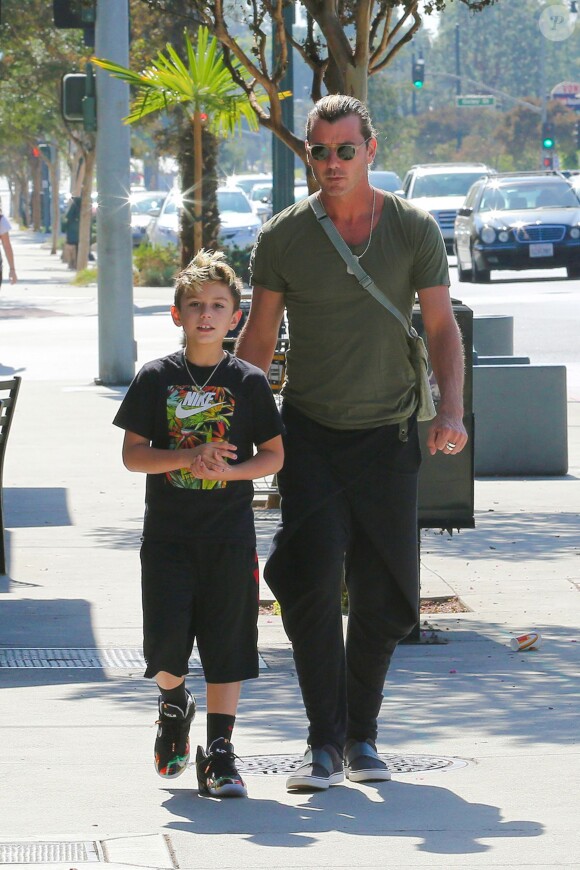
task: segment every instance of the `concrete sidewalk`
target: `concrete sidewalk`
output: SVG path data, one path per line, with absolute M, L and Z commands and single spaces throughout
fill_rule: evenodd
M 110 424 L 124 389 L 97 386 L 97 287 L 76 288 L 67 283 L 71 274 L 34 237 L 13 233 L 19 285 L 3 284 L 0 295 L 0 376 L 21 373 L 23 382 L 5 462 L 4 491 L 9 574 L 0 578 L 0 773 L 0 863 L 71 870 L 97 861 L 111 867 L 204 868 L 442 868 L 578 868 L 578 772 L 580 569 L 580 403 L 569 403 L 569 475 L 555 479 L 476 480 L 476 529 L 453 535 L 425 532 L 422 541 L 422 596 L 458 595 L 468 611 L 426 617 L 438 643 L 399 646 L 389 675 L 381 717 L 380 745 L 394 771 L 391 784 L 345 785 L 321 794 L 287 794 L 284 776 L 304 751 L 305 721 L 289 645 L 277 616 L 260 616 L 261 678 L 246 684 L 235 731 L 235 749 L 244 761 L 250 797 L 243 802 L 199 798 L 193 771 L 168 784 L 157 777 L 151 765 L 156 713 L 156 687 L 141 678 L 141 625 L 138 552 L 145 480 L 124 470 L 120 458 L 121 433 Z M 170 288 L 135 288 L 138 364 L 175 348 L 178 335 L 169 318 Z M 205 705 L 202 674 L 196 666 L 189 681 L 200 709 L 192 730 L 193 745 L 205 739 Z M 535 627 L 545 639 L 538 651 L 513 653 L 509 637 Z M 260 552 L 263 558 L 276 521 L 273 513 L 257 512 Z

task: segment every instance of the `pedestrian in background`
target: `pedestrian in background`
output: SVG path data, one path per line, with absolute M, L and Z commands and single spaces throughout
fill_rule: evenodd
M 9 270 L 9 279 L 12 284 L 16 283 L 18 279 L 16 274 L 14 256 L 9 234 L 12 228 L 10 222 L 3 214 L 0 205 L 0 241 L 8 262 Z M 2 283 L 3 269 L 2 256 L 0 250 L 0 287 Z
M 251 310 L 238 342 L 237 355 L 268 371 L 285 307 L 290 337 L 283 407 L 285 464 L 278 476 L 282 521 L 275 535 L 265 571 L 266 580 L 279 601 L 285 628 L 291 641 L 309 727 L 304 763 L 286 780 L 288 789 L 325 789 L 344 780 L 344 769 L 351 781 L 389 780 L 390 775 L 376 748 L 377 724 L 385 678 L 395 647 L 417 624 L 419 606 L 417 479 L 421 459 L 416 420 L 417 386 L 407 333 L 399 321 L 362 287 L 325 233 L 307 198 L 281 212 L 263 226 L 251 260 L 253 295 Z M 318 200 L 344 240 L 387 299 L 410 321 L 417 292 L 433 368 L 442 396 L 426 442 L 431 453 L 457 454 L 468 440 L 463 423 L 463 351 L 450 300 L 448 266 L 442 235 L 433 217 L 393 194 L 372 188 L 367 175 L 376 153 L 377 139 L 366 107 L 358 100 L 341 94 L 323 97 L 309 113 L 306 130 L 306 157 L 320 188 Z M 343 576 L 348 590 L 349 609 L 346 650 L 342 630 L 341 595 Z
M 223 339 L 240 321 L 241 284 L 221 253 L 201 251 L 176 278 L 172 319 L 185 335 L 185 349 L 146 364 L 133 381 L 113 422 L 124 430 L 123 459 L 128 470 L 147 473 L 146 510 L 141 551 L 145 676 L 156 680 L 160 691 L 158 728 L 154 754 L 157 773 L 167 780 L 182 775 L 189 761 L 189 732 L 196 705 L 184 682 L 193 645 L 196 638 L 207 687 L 207 748 L 198 747 L 196 762 L 199 791 L 216 796 L 246 796 L 246 787 L 236 767 L 232 738 L 242 680 L 258 677 L 257 626 L 259 594 L 252 480 L 279 471 L 283 458 L 280 417 L 268 382 L 263 372 L 222 350 Z

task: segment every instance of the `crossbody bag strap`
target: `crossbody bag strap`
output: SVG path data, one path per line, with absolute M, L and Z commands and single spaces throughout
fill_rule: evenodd
M 362 267 L 358 259 L 352 252 L 327 214 L 316 192 L 308 197 L 309 204 L 323 229 L 334 246 L 352 273 L 363 287 L 368 292 L 399 321 L 409 336 L 413 339 L 417 337 L 417 332 L 399 310 L 386 297 L 380 290 L 374 281 Z

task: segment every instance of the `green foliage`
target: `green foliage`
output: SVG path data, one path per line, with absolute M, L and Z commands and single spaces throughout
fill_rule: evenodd
M 63 144 L 68 138 L 59 110 L 59 82 L 63 74 L 79 68 L 88 51 L 82 41 L 82 33 L 77 30 L 58 30 L 54 28 L 51 3 L 41 0 L 27 0 L 26 4 L 17 0 L 3 0 L 0 33 L 2 56 L 0 63 L 0 135 L 4 161 L 10 164 L 9 171 L 13 173 L 27 160 L 30 145 L 39 141 L 53 140 Z
M 174 277 L 180 266 L 180 256 L 177 247 L 173 245 L 163 246 L 142 244 L 134 250 L 133 261 L 136 272 L 136 283 L 141 286 L 172 286 Z
M 229 263 L 235 271 L 237 276 L 247 285 L 250 279 L 249 266 L 252 247 L 242 248 L 236 246 L 227 249 L 226 254 Z
M 216 135 L 225 136 L 232 135 L 244 118 L 253 129 L 257 128 L 256 117 L 247 99 L 233 79 L 218 49 L 218 40 L 214 37 L 210 39 L 208 28 L 199 27 L 196 50 L 185 31 L 184 40 L 187 57 L 187 64 L 183 62 L 173 45 L 167 43 L 165 53 L 159 51 L 155 60 L 139 73 L 105 59 L 94 57 L 94 63 L 135 88 L 135 98 L 125 122 L 132 123 L 151 113 L 157 112 L 182 103 L 192 115 L 197 112 L 207 114 L 207 128 Z M 234 64 L 234 68 L 239 70 L 239 64 Z
M 77 286 L 85 286 L 97 283 L 98 273 L 97 268 L 87 268 L 78 271 L 74 277 L 72 278 L 70 283 Z

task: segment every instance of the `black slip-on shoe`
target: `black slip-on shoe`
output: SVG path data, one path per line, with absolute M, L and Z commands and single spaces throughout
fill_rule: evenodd
M 307 748 L 302 763 L 287 779 L 286 786 L 288 790 L 302 789 L 307 790 L 325 790 L 334 785 L 340 784 L 344 779 L 344 773 L 342 760 L 337 750 L 332 745 L 326 745 L 321 748 Z
M 378 755 L 375 744 L 371 739 L 364 741 L 349 740 L 345 747 L 344 758 L 346 775 L 349 780 L 354 782 L 377 781 L 387 781 L 391 780 L 391 775 L 385 763 Z

